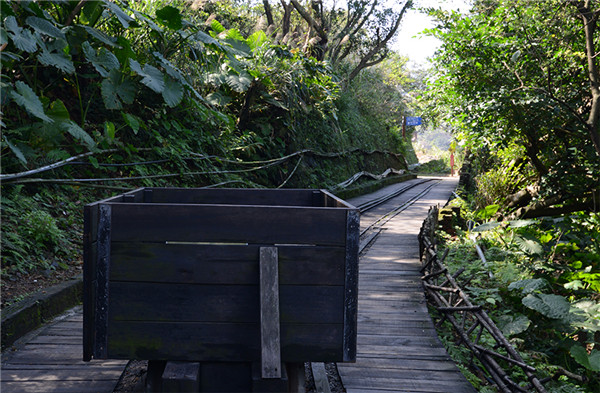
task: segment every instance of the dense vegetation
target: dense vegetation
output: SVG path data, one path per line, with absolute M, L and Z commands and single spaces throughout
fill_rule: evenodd
M 545 387 L 552 392 L 595 392 L 599 390 L 600 370 L 600 217 L 598 212 L 600 185 L 600 99 L 598 61 L 600 32 L 597 25 L 600 8 L 597 1 L 553 1 L 477 0 L 469 14 L 448 13 L 437 10 L 429 10 L 438 19 L 438 27 L 430 32 L 442 40 L 442 48 L 435 60 L 437 74 L 432 79 L 431 108 L 438 111 L 439 118 L 452 122 L 455 136 L 468 165 L 463 169 L 474 177 L 453 203 L 461 208 L 465 219 L 457 219 L 453 235 L 445 235 L 442 247 L 450 249 L 447 261 L 454 272 L 463 266 L 470 296 L 485 308 L 528 363 L 536 367 L 540 377 L 553 379 Z M 493 391 L 467 354 L 450 346 L 452 354 L 465 363 L 469 377 L 481 391 Z M 484 247 L 487 264 L 482 262 L 475 251 L 474 242 Z M 447 330 L 443 335 L 450 344 L 455 338 Z M 516 380 L 527 381 L 517 374 Z
M 400 94 L 400 85 L 407 91 L 413 82 L 405 67 L 406 59 L 388 53 L 387 44 L 376 40 L 374 18 L 396 20 L 402 15 L 376 7 L 350 24 L 352 37 L 338 43 L 337 62 L 316 55 L 312 28 L 291 5 L 269 7 L 269 24 L 264 21 L 265 6 L 233 1 L 88 1 L 1 1 L 2 25 L 0 32 L 2 105 L 2 278 L 13 280 L 34 271 L 51 272 L 80 264 L 82 208 L 85 203 L 140 186 L 331 187 L 362 170 L 380 173 L 389 167 L 403 169 L 412 150 L 401 134 L 401 117 L 410 111 L 411 99 Z M 368 64 L 359 64 L 370 44 L 376 46 Z M 361 71 L 351 78 L 345 77 L 359 66 Z M 354 2 L 352 7 L 367 6 L 368 2 Z

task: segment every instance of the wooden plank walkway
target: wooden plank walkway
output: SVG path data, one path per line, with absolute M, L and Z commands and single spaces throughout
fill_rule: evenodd
M 428 312 L 421 279 L 418 242 L 417 237 L 420 227 L 426 216 L 430 206 L 438 204 L 444 205 L 457 184 L 458 178 L 443 178 L 441 182 L 413 204 L 385 224 L 383 232 L 359 260 L 358 335 L 357 363 L 337 363 L 342 382 L 348 393 L 407 392 L 471 393 L 476 391 L 467 381 L 450 358 L 439 340 Z M 361 227 L 373 221 L 374 216 L 417 195 L 432 184 L 426 183 L 414 188 L 381 206 L 364 214 L 361 218 Z M 371 194 L 348 201 L 355 206 L 376 195 Z M 385 193 L 399 185 L 393 185 L 377 193 Z
M 103 361 L 93 360 L 87 363 L 82 361 L 82 311 L 80 305 L 47 325 L 21 339 L 14 350 L 7 350 L 2 355 L 0 390 L 3 393 L 42 393 L 46 392 L 63 393 L 107 393 L 112 392 L 127 362 L 122 360 L 113 360 Z

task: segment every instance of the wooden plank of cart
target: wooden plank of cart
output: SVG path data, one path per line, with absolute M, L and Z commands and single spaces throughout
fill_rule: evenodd
M 296 391 L 302 376 L 304 362 L 354 362 L 356 357 L 359 214 L 357 209 L 324 190 L 214 189 L 143 188 L 85 206 L 84 251 L 84 359 L 149 359 L 148 391 Z

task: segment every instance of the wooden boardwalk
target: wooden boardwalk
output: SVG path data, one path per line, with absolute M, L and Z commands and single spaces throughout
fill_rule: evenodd
M 88 363 L 82 361 L 82 313 L 80 306 L 71 310 L 51 323 L 20 340 L 14 351 L 8 350 L 2 354 L 2 364 L 0 388 L 1 393 L 40 393 L 44 392 L 65 393 L 107 393 L 112 392 L 122 373 L 127 361 L 119 360 L 98 361 L 94 360 Z
M 438 338 L 427 309 L 421 279 L 417 234 L 430 206 L 445 203 L 456 186 L 458 178 L 446 178 L 413 204 L 385 224 L 382 233 L 359 260 L 358 334 L 357 363 L 337 363 L 342 382 L 348 393 L 406 392 L 431 392 L 450 393 L 475 392 L 474 388 L 469 384 L 449 357 Z M 425 183 L 414 188 L 381 206 L 361 216 L 361 227 L 373 221 L 373 216 L 389 210 L 392 206 L 401 204 L 433 184 Z M 355 205 L 359 205 L 375 194 L 350 200 Z M 385 188 L 377 193 L 385 193 Z M 399 185 L 391 185 L 388 189 Z

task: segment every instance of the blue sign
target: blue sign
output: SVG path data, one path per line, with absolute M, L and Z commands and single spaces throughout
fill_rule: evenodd
M 408 126 L 412 126 L 421 125 L 422 123 L 422 118 L 420 117 L 412 117 L 408 116 L 410 117 L 406 117 L 406 125 Z

